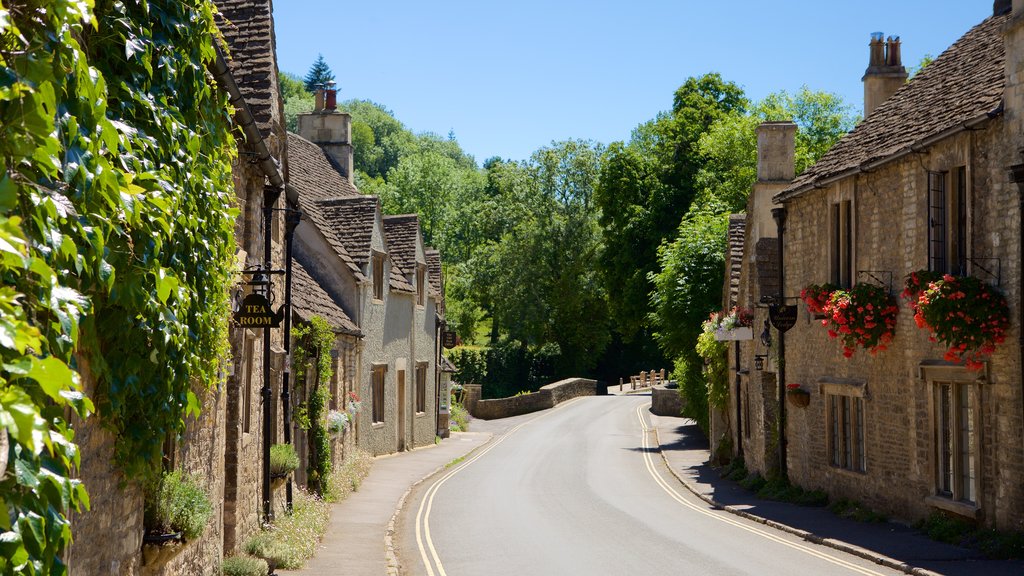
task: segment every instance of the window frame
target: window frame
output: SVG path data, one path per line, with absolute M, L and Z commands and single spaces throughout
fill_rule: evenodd
M 852 472 L 867 473 L 867 464 L 865 444 L 865 414 L 864 397 L 831 391 L 825 393 L 826 409 L 826 426 L 827 448 L 830 466 Z
M 970 256 L 970 233 L 969 229 L 970 213 L 969 179 L 966 166 L 960 165 L 947 170 L 927 172 L 926 226 L 927 232 L 927 267 L 930 271 L 959 276 L 967 275 Z
M 849 199 L 840 199 L 830 203 L 829 213 L 830 231 L 829 256 L 830 268 L 830 282 L 841 288 L 851 288 L 854 281 L 854 268 L 853 263 L 854 257 L 854 213 L 853 202 Z
M 383 301 L 384 295 L 385 267 L 385 254 L 377 251 L 373 251 L 371 257 L 372 268 L 373 300 L 379 302 Z
M 418 362 L 415 367 L 415 412 L 418 414 L 424 414 L 426 411 L 426 379 L 428 364 L 427 362 Z
M 425 305 L 426 281 L 427 267 L 423 264 L 417 264 L 416 269 L 416 276 L 417 306 L 421 307 Z
M 386 415 L 385 412 L 385 392 L 387 368 L 387 364 L 374 364 L 371 369 L 371 424 L 384 424 Z
M 933 454 L 935 458 L 934 497 L 973 507 L 979 507 L 980 479 L 981 434 L 979 400 L 975 383 L 951 380 L 936 380 L 930 382 L 935 409 L 933 421 Z M 970 470 L 965 470 L 965 454 L 969 463 Z M 966 443 L 968 452 L 963 452 Z

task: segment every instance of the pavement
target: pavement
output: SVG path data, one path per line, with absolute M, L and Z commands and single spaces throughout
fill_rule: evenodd
M 826 509 L 762 500 L 732 481 L 721 478 L 718 471 L 708 466 L 709 454 L 706 440 L 693 421 L 679 417 L 663 417 L 647 413 L 656 432 L 661 454 L 672 473 L 686 488 L 713 506 L 799 536 L 807 540 L 851 553 L 888 567 L 919 576 L 945 575 L 950 576 L 1021 576 L 1024 572 L 1024 561 L 994 561 L 982 559 L 975 551 L 934 541 L 908 527 L 893 522 L 865 523 L 839 517 Z M 316 554 L 303 569 L 291 571 L 279 570 L 278 574 L 309 576 L 378 576 L 398 573 L 397 562 L 391 542 L 395 520 L 406 498 L 414 487 L 443 469 L 454 460 L 464 457 L 531 414 L 518 417 L 492 421 L 472 420 L 473 432 L 457 433 L 436 445 L 398 454 L 376 458 L 370 473 L 357 491 L 332 508 L 331 522 Z M 622 394 L 649 394 L 649 390 L 623 390 Z M 620 395 L 616 385 L 609 392 Z

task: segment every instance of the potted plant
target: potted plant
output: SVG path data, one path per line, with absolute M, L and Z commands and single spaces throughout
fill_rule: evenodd
M 180 471 L 173 471 L 163 475 L 146 489 L 144 513 L 144 542 L 156 544 L 170 541 L 193 540 L 201 535 L 213 510 L 209 499 L 195 478 Z
M 751 310 L 741 307 L 734 307 L 726 313 L 714 313 L 709 316 L 709 322 L 718 324 L 714 331 L 716 340 L 722 341 L 745 340 L 750 340 L 754 337 L 752 332 L 753 314 Z
M 994 287 L 976 277 L 944 275 L 922 270 L 911 273 L 908 277 L 903 295 L 912 309 L 917 327 L 930 331 L 930 340 L 944 345 L 947 349 L 944 355 L 945 360 L 963 365 L 971 370 L 982 370 L 984 362 L 995 350 L 995 346 L 1004 342 L 1009 324 L 1009 309 L 1005 297 Z
M 842 340 L 843 345 L 843 355 L 848 358 L 854 354 L 856 347 L 863 348 L 873 355 L 878 352 L 886 350 L 893 337 L 899 308 L 886 289 L 870 283 L 859 283 L 849 290 L 837 289 L 831 292 L 828 301 L 823 308 L 825 318 L 820 321 L 826 327 L 830 338 Z
M 345 430 L 349 423 L 349 415 L 345 412 L 334 410 L 330 410 L 327 416 L 328 430 L 333 436 L 339 434 Z
M 798 383 L 787 384 L 786 391 L 787 400 L 795 406 L 803 408 L 808 406 L 810 401 L 810 393 L 802 388 Z
M 353 417 L 357 414 L 361 412 L 362 408 L 362 404 L 358 395 L 354 392 L 348 392 L 348 410 Z
M 284 478 L 290 473 L 298 468 L 300 463 L 299 458 L 294 447 L 290 444 L 276 444 L 271 446 L 270 451 L 270 465 L 271 477 L 277 479 Z

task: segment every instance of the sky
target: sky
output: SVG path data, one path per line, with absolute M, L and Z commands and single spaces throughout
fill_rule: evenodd
M 512 2 L 449 0 L 365 0 L 356 3 L 331 0 L 276 0 L 274 6 L 279 69 L 303 77 L 320 53 L 335 73 L 340 99 L 368 99 L 383 105 L 413 132 L 453 133 L 462 147 L 480 163 L 493 156 L 519 161 L 554 141 L 582 139 L 600 142 L 628 141 L 633 128 L 671 107 L 674 92 L 687 78 L 715 71 L 740 86 L 755 101 L 780 90 L 798 91 L 802 86 L 838 94 L 860 113 L 863 105 L 862 77 L 868 62 L 868 45 L 872 31 L 901 37 L 904 66 L 916 66 L 926 54 L 936 56 L 992 13 L 993 0 L 674 0 L 519 0 Z

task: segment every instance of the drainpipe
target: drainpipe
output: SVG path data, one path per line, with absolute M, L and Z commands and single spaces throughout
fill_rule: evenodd
M 778 390 L 779 458 L 779 468 L 781 476 L 784 480 L 788 479 L 787 461 L 786 414 L 785 393 L 786 389 L 785 366 L 785 332 L 780 330 L 778 339 L 779 353 L 778 378 L 777 386 Z M 770 211 L 777 224 L 779 296 L 777 304 L 781 306 L 785 304 L 784 263 L 784 236 L 786 216 L 786 208 L 774 208 Z
M 282 403 L 282 416 L 284 443 L 291 444 L 290 392 L 290 377 L 291 359 L 290 352 L 292 312 L 291 314 L 291 304 L 292 257 L 294 232 L 301 220 L 302 213 L 296 209 L 287 209 L 285 219 L 286 223 L 285 234 L 286 247 L 285 274 L 285 300 L 281 310 L 284 316 L 284 337 L 285 365 L 283 374 L 282 387 L 280 395 Z M 288 475 L 286 485 L 286 507 L 289 512 L 293 507 L 293 495 L 292 476 Z

